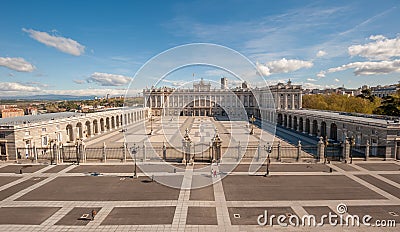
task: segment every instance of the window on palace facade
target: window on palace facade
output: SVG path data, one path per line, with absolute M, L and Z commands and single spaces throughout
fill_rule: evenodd
M 42 136 L 42 146 L 47 146 L 48 144 L 48 136 Z

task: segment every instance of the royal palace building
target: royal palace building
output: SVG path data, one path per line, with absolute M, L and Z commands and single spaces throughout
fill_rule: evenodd
M 273 86 L 252 88 L 244 81 L 241 86 L 234 88 L 227 88 L 227 78 L 221 78 L 221 88 L 212 88 L 210 83 L 206 83 L 203 79 L 193 84 L 193 88 L 170 88 L 172 87 L 147 88 L 143 90 L 145 106 L 150 108 L 153 116 L 228 116 L 231 118 L 241 115 L 244 110 L 249 117 L 253 115 L 258 118 L 269 119 L 273 114 L 269 112 L 276 109 L 302 109 L 302 90 L 301 85 L 292 85 L 290 79 L 286 84 L 280 83 Z

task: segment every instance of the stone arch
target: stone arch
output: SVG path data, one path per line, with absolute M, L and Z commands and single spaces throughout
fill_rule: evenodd
M 304 127 L 303 119 L 301 116 L 299 119 L 299 131 L 302 132 L 304 131 L 303 125 Z
M 77 133 L 77 137 L 78 139 L 82 139 L 83 137 L 83 130 L 82 126 L 83 127 L 81 122 L 78 122 L 76 125 Z
M 324 139 L 327 135 L 327 129 L 326 122 L 324 121 L 321 122 L 320 130 L 320 134 Z
M 113 115 L 111 118 L 111 128 L 114 129 L 115 127 L 115 118 Z
M 86 121 L 85 123 L 86 133 L 86 137 L 88 137 L 92 136 L 92 130 L 90 121 Z
M 306 118 L 305 132 L 308 134 L 310 134 L 311 130 L 309 129 L 311 128 L 310 123 L 310 119 Z
M 68 142 L 72 142 L 74 141 L 74 137 L 73 126 L 70 124 L 69 123 L 66 127 L 66 131 L 68 138 Z
M 119 126 L 122 126 L 123 124 L 123 118 L 122 114 L 119 116 L 120 120 Z
M 106 119 L 106 130 L 109 131 L 111 127 L 110 126 L 110 119 L 108 116 Z
M 293 123 L 292 122 L 292 117 L 293 116 L 289 115 L 288 122 L 288 127 L 291 128 L 292 128 Z
M 288 118 L 286 114 L 284 116 L 284 127 L 287 127 L 288 125 Z
M 279 113 L 278 116 L 278 122 L 277 120 L 278 125 L 282 126 L 283 124 L 283 117 L 281 113 Z
M 105 125 L 104 118 L 101 118 L 100 121 L 100 131 L 103 132 L 105 131 Z
M 318 136 L 318 124 L 317 120 L 313 120 L 312 125 L 312 135 L 317 136 Z
M 296 132 L 298 129 L 298 125 L 297 116 L 294 116 L 293 119 L 293 128 Z
M 120 125 L 120 121 L 119 116 L 118 114 L 115 118 L 116 123 L 115 127 L 117 127 L 117 129 Z
M 93 134 L 95 134 L 95 135 L 99 133 L 99 127 L 97 119 L 93 120 Z
M 331 123 L 330 128 L 330 138 L 333 140 L 337 141 L 338 137 L 337 136 L 337 125 L 335 123 Z

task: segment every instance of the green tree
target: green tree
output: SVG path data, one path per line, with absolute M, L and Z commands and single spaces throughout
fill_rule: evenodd
M 388 96 L 383 98 L 382 105 L 376 108 L 374 111 L 375 114 L 379 114 L 393 116 L 400 116 L 400 89 L 398 90 L 397 90 L 396 94 Z

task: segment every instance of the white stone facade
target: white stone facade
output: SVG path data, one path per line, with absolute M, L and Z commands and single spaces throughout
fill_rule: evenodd
M 11 159 L 15 159 L 16 153 L 16 148 L 49 147 L 51 143 L 61 145 L 75 144 L 76 140 L 85 140 L 93 136 L 119 129 L 127 125 L 133 124 L 146 119 L 149 115 L 149 109 L 145 108 L 136 108 L 124 109 L 120 108 L 94 113 L 46 114 L 44 120 L 40 116 L 28 116 L 17 118 L 13 121 L 0 121 L 0 142 L 1 154 L 3 158 Z M 48 117 L 54 115 L 53 119 Z

